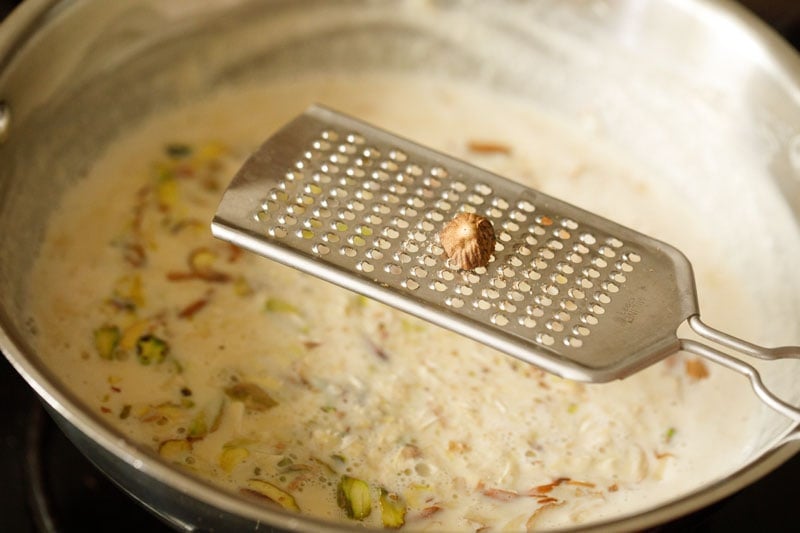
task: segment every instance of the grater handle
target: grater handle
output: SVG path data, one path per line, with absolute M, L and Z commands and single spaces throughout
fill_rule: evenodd
M 800 359 L 800 346 L 789 346 L 770 348 L 762 347 L 732 336 L 710 327 L 701 321 L 698 315 L 692 315 L 688 320 L 690 327 L 697 333 L 707 339 L 719 344 L 750 356 L 766 360 L 772 360 L 790 358 Z
M 789 403 L 779 398 L 765 386 L 757 369 L 738 358 L 696 341 L 685 339 L 680 339 L 681 349 L 702 356 L 737 372 L 748 378 L 757 396 L 767 405 L 795 422 L 800 423 L 800 408 Z M 790 346 L 771 348 L 761 347 L 711 328 L 702 322 L 697 314 L 688 318 L 689 326 L 701 336 L 722 346 L 756 358 L 767 360 L 788 359 L 800 359 L 800 346 Z

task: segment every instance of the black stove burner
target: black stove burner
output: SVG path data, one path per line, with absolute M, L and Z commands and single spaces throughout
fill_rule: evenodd
M 93 531 L 112 531 L 116 533 L 165 533 L 172 530 L 129 497 L 95 467 L 77 450 L 46 413 L 35 395 L 3 358 L 0 364 L 0 471 L 0 531 L 11 533 L 65 533 Z
M 34 402 L 28 411 L 27 422 L 28 426 L 25 442 L 25 479 L 28 485 L 27 500 L 35 530 L 48 533 L 79 531 L 86 531 L 87 519 L 97 531 L 113 531 L 119 533 L 137 533 L 145 531 L 152 533 L 172 531 L 154 516 L 134 502 L 96 468 L 74 447 L 46 413 L 38 402 Z

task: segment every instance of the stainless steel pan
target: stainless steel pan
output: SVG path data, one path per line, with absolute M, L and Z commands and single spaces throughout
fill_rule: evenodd
M 119 0 L 115 2 L 28 0 L 0 28 L 0 349 L 42 398 L 61 427 L 87 456 L 128 492 L 181 528 L 255 528 L 266 523 L 289 529 L 337 530 L 340 526 L 289 515 L 246 502 L 171 468 L 145 449 L 126 440 L 83 405 L 31 348 L 34 332 L 25 313 L 25 277 L 35 257 L 48 215 L 61 192 L 70 187 L 105 147 L 148 114 L 227 84 L 313 72 L 343 73 L 379 69 L 425 73 L 449 72 L 452 76 L 528 98 L 566 120 L 584 120 L 590 108 L 597 129 L 605 139 L 660 170 L 709 223 L 723 221 L 720 241 L 731 249 L 737 268 L 750 269 L 761 281 L 752 290 L 763 314 L 775 327 L 756 340 L 796 345 L 800 339 L 800 280 L 793 260 L 800 251 L 800 62 L 788 46 L 737 5 L 728 2 L 676 0 L 477 2 L 412 2 L 412 9 L 398 9 L 395 1 L 269 1 L 219 0 L 212 2 Z M 710 504 L 761 477 L 798 451 L 797 432 L 785 418 L 764 411 L 745 462 L 731 465 L 726 477 L 634 516 L 618 517 L 595 528 L 640 530 Z M 771 388 L 797 404 L 800 367 L 794 364 L 765 374 Z M 736 253 L 744 235 L 748 243 L 747 253 Z

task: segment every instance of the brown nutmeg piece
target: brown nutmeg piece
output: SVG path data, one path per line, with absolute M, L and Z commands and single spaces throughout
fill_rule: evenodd
M 496 242 L 493 225 L 487 218 L 471 213 L 460 213 L 442 229 L 439 235 L 440 241 L 452 264 L 458 268 L 468 270 L 487 265 L 491 256 L 494 251 Z

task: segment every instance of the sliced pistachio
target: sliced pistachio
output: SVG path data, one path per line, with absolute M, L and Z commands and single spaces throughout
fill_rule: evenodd
M 192 271 L 198 272 L 209 271 L 217 260 L 218 254 L 209 248 L 202 247 L 192 250 L 188 259 L 188 263 Z
M 208 434 L 208 425 L 206 419 L 206 415 L 204 411 L 200 411 L 191 421 L 187 430 L 189 439 L 194 440 L 200 440 Z
M 185 455 L 192 451 L 192 443 L 183 439 L 172 439 L 161 442 L 158 451 L 161 456 L 167 459 L 174 461 L 181 459 Z
M 336 474 L 336 470 L 328 463 L 316 457 L 311 456 L 313 457 L 309 458 L 315 463 L 321 466 L 327 474 L 333 475 Z
M 278 298 L 271 297 L 266 300 L 264 308 L 267 312 L 286 313 L 301 315 L 300 310 L 293 304 L 285 300 Z
M 199 247 L 191 250 L 187 258 L 187 263 L 189 268 L 189 272 L 174 272 L 168 273 L 168 278 L 174 281 L 193 279 L 199 279 L 213 283 L 225 283 L 231 281 L 231 276 L 227 273 L 215 270 L 214 266 L 217 261 L 219 253 L 207 247 Z
M 219 463 L 222 469 L 227 473 L 231 473 L 234 468 L 246 460 L 250 455 L 249 451 L 245 448 L 237 446 L 232 447 L 227 447 L 223 449 L 219 459 Z
M 370 492 L 368 484 L 362 480 L 345 475 L 340 480 L 337 492 L 337 503 L 344 510 L 348 517 L 358 520 L 362 520 L 371 514 L 371 503 Z
M 214 432 L 219 428 L 225 405 L 224 400 L 221 400 L 215 405 L 208 406 L 197 413 L 190 423 L 187 429 L 189 440 L 198 440 L 203 438 L 210 433 Z M 213 413 L 212 414 L 209 425 L 209 413 Z
M 226 145 L 218 141 L 211 141 L 201 146 L 196 152 L 196 158 L 198 163 L 205 164 L 212 162 L 219 159 L 227 153 L 228 149 Z
M 144 306 L 144 297 L 142 288 L 141 277 L 137 274 L 124 276 L 116 280 L 114 286 L 111 300 L 117 307 L 129 309 L 133 309 Z
M 345 307 L 345 314 L 361 313 L 368 304 L 370 299 L 362 295 L 353 295 L 349 300 Z
M 259 494 L 276 503 L 285 509 L 297 512 L 300 512 L 300 509 L 292 495 L 270 483 L 259 479 L 249 479 L 247 482 L 247 488 L 256 493 Z
M 151 327 L 151 323 L 150 320 L 139 320 L 129 325 L 126 326 L 122 333 L 122 336 L 120 340 L 119 346 L 121 350 L 126 351 L 134 349 L 139 338 L 146 334 Z
M 417 483 L 412 483 L 404 492 L 405 499 L 412 508 L 422 508 L 429 502 L 436 497 L 436 493 L 430 485 Z
M 424 332 L 426 331 L 426 327 L 424 323 L 420 321 L 416 320 L 412 320 L 405 318 L 401 318 L 400 322 L 403 332 L 408 334 Z
M 180 159 L 188 157 L 192 154 L 192 147 L 186 144 L 177 142 L 170 142 L 165 147 L 165 151 L 167 155 L 171 158 L 176 159 Z
M 156 186 L 156 194 L 159 208 L 166 210 L 172 208 L 177 204 L 179 193 L 178 182 L 174 177 L 171 176 L 167 177 L 162 177 L 158 182 Z
M 240 382 L 225 388 L 225 394 L 233 400 L 243 402 L 248 410 L 257 411 L 265 411 L 278 405 L 278 402 L 259 386 L 250 382 Z
M 234 291 L 237 296 L 245 297 L 251 295 L 254 291 L 250 284 L 244 276 L 239 276 L 234 280 L 233 287 Z
M 121 339 L 121 331 L 116 325 L 104 325 L 94 331 L 94 344 L 99 356 L 105 359 L 112 359 Z
M 136 352 L 139 362 L 143 365 L 158 364 L 163 362 L 169 353 L 169 346 L 166 341 L 152 334 L 145 334 L 138 338 L 136 345 Z
M 225 406 L 225 402 L 224 398 L 221 398 L 218 403 L 209 430 L 210 432 L 214 432 L 218 430 L 220 426 L 224 412 Z
M 401 527 L 405 522 L 405 516 L 407 508 L 405 503 L 399 495 L 393 492 L 390 492 L 383 488 L 381 488 L 379 501 L 381 510 L 381 517 L 383 526 L 387 528 L 392 528 L 396 529 Z
M 147 423 L 152 423 L 161 424 L 185 418 L 185 409 L 180 406 L 170 402 L 166 402 L 161 404 L 153 406 L 142 406 L 137 408 L 134 412 L 135 416 L 141 421 Z

